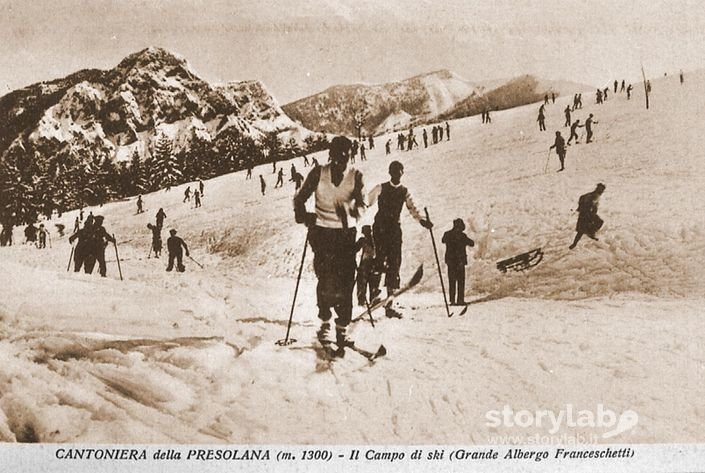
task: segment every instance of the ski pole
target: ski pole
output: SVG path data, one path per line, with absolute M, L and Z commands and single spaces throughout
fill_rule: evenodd
M 121 281 L 123 280 L 123 276 L 121 271 L 120 260 L 118 253 L 117 243 L 114 234 L 113 235 L 113 240 L 115 251 L 117 264 Z
M 150 247 L 148 254 L 148 259 L 152 258 L 151 257 L 151 254 L 153 246 L 153 244 L 151 244 Z
M 550 158 L 550 155 L 551 149 L 549 148 L 547 156 L 547 158 L 544 169 L 544 175 L 547 171 L 547 169 Z
M 73 244 L 71 247 L 70 257 L 68 261 L 67 270 L 67 272 L 69 272 L 74 253 L 75 247 Z
M 303 268 L 309 239 L 309 235 L 308 231 L 307 231 L 301 262 L 298 273 L 290 314 L 285 339 L 276 341 L 276 345 L 285 346 L 295 342 L 295 339 L 289 339 L 290 330 L 299 286 Z
M 189 255 L 188 258 L 190 259 L 202 269 L 205 267 Z
M 450 318 L 453 314 L 450 312 L 448 304 L 443 280 L 442 273 L 438 256 L 437 248 L 435 243 L 435 239 L 433 233 L 432 228 L 428 228 L 430 233 L 433 247 L 435 259 L 437 264 L 438 272 L 443 294 L 444 301 L 447 315 Z M 430 217 L 427 208 L 424 208 L 425 213 L 427 222 L 430 222 Z

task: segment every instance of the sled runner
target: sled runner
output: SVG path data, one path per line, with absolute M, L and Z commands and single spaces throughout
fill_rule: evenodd
M 543 252 L 541 248 L 535 249 L 510 258 L 497 262 L 496 266 L 499 271 L 505 273 L 510 269 L 517 271 L 524 271 L 540 263 L 543 258 Z

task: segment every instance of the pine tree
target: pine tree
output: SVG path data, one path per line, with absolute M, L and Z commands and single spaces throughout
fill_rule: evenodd
M 152 170 L 154 178 L 154 183 L 157 188 L 165 187 L 169 188 L 179 183 L 181 179 L 182 174 L 177 157 L 173 152 L 173 147 L 171 142 L 166 136 L 162 135 L 157 139 L 153 153 L 154 167 Z
M 0 222 L 4 224 L 17 225 L 36 221 L 40 208 L 37 203 L 35 181 L 38 169 L 23 143 L 11 146 L 0 163 Z
M 129 172 L 130 185 L 128 186 L 129 191 L 128 195 L 135 195 L 145 191 L 148 187 L 146 181 L 145 170 L 138 151 L 135 148 L 130 159 Z

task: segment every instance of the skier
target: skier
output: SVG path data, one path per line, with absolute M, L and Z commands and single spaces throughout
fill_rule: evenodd
M 294 181 L 295 185 L 295 190 L 298 190 L 301 186 L 304 179 L 302 175 L 299 173 L 297 171 L 292 179 Z
M 582 93 L 579 93 L 578 96 L 578 102 L 577 104 L 579 109 L 582 109 Z
M 400 183 L 404 172 L 404 166 L 398 161 L 393 161 L 389 166 L 390 180 L 373 188 L 368 197 L 368 205 L 371 206 L 378 202 L 378 211 L 374 218 L 373 231 L 375 242 L 376 253 L 375 272 L 372 278 L 373 293 L 378 294 L 381 274 L 385 272 L 385 285 L 387 289 L 388 296 L 401 286 L 399 272 L 402 260 L 402 232 L 400 222 L 401 207 L 405 204 L 410 213 L 423 227 L 429 229 L 433 227 L 432 223 L 423 217 L 415 205 L 408 189 Z M 386 311 L 386 316 L 400 318 L 401 314 L 390 307 Z
M 464 295 L 465 279 L 465 268 L 467 261 L 466 246 L 473 247 L 475 243 L 464 233 L 465 225 L 462 219 L 458 218 L 453 221 L 453 228 L 445 233 L 442 238 L 442 242 L 446 245 L 445 259 L 448 269 L 449 290 L 450 302 L 451 305 L 465 305 Z
M 579 198 L 578 209 L 578 218 L 576 226 L 576 234 L 573 243 L 568 247 L 573 250 L 584 234 L 597 241 L 598 239 L 594 234 L 603 226 L 603 221 L 597 214 L 599 200 L 605 189 L 605 185 L 599 182 L 594 191 L 588 193 L 583 195 Z
M 550 146 L 549 150 L 555 148 L 559 158 L 561 166 L 562 167 L 558 170 L 559 172 L 564 170 L 564 162 L 566 154 L 565 142 L 564 139 L 561 135 L 560 131 L 556 131 L 556 135 L 555 139 L 554 144 Z
M 73 233 L 76 233 L 80 228 L 79 216 L 75 218 Z
M 304 162 L 304 167 L 308 167 L 310 164 L 310 162 L 308 157 L 305 153 L 303 156 Z
M 194 192 L 194 199 L 195 201 L 194 208 L 198 208 L 201 207 L 201 195 L 198 189 L 197 188 Z
M 45 249 L 46 247 L 46 243 L 48 231 L 45 228 L 43 222 L 41 225 L 40 223 L 38 230 L 37 229 L 38 239 L 37 248 L 40 249 Z
M 164 208 L 160 208 L 157 213 L 156 216 L 156 224 L 159 229 L 163 229 L 163 223 L 166 217 L 167 217 L 163 209 Z
M 174 260 L 176 260 L 178 272 L 185 272 L 185 267 L 183 264 L 183 249 L 188 258 L 190 255 L 187 245 L 184 240 L 176 236 L 177 231 L 174 229 L 170 229 L 170 236 L 167 240 L 168 258 L 168 265 L 166 269 L 168 272 L 172 271 L 174 264 Z
M 365 146 L 363 142 L 360 146 L 360 157 L 361 161 L 366 161 L 367 159 L 366 157 Z
M 152 234 L 152 249 L 156 258 L 160 258 L 162 248 L 161 229 L 155 225 L 148 223 L 147 228 L 151 230 Z
M 372 301 L 375 295 L 372 292 L 372 287 L 370 283 L 370 278 L 372 274 L 375 255 L 375 247 L 372 232 L 372 228 L 368 225 L 363 225 L 362 230 L 363 236 L 356 242 L 356 252 L 362 251 L 360 262 L 358 266 L 356 282 L 358 305 L 365 306 L 367 301 Z M 366 298 L 369 289 L 370 299 Z
M 609 87 L 605 87 L 603 91 L 603 101 L 607 101 L 608 99 L 608 97 Z
M 445 122 L 447 142 L 448 141 L 450 140 L 450 126 L 448 122 L 447 121 Z
M 545 121 L 544 109 L 544 105 L 542 105 L 539 110 L 538 116 L 537 120 L 539 124 L 539 129 L 540 131 L 544 131 L 546 130 Z
M 363 194 L 363 174 L 357 169 L 347 168 L 352 144 L 347 137 L 337 136 L 331 140 L 329 150 L 330 163 L 314 168 L 307 176 L 301 188 L 294 198 L 295 221 L 308 227 L 308 237 L 314 256 L 314 269 L 317 279 L 317 294 L 318 316 L 321 321 L 317 336 L 324 344 L 330 328 L 331 308 L 336 312 L 336 342 L 341 355 L 345 346 L 351 344 L 346 335 L 346 330 L 351 320 L 352 312 L 352 295 L 355 277 L 355 245 L 356 230 L 354 225 L 349 225 L 348 217 L 358 218 L 365 206 Z M 307 213 L 305 204 L 308 199 L 315 194 L 315 213 Z
M 549 99 L 548 94 L 545 94 L 544 99 L 544 105 L 548 104 L 549 103 Z
M 277 176 L 277 180 L 275 184 L 275 188 L 282 187 L 283 185 L 283 177 L 284 179 L 283 172 L 283 168 L 279 168 L 279 170 Z
M 137 214 L 140 214 L 144 212 L 143 207 L 143 202 L 141 193 L 138 197 L 136 204 L 137 206 Z
M 261 174 L 259 175 L 261 187 L 261 193 L 264 197 L 265 194 L 266 188 L 266 183 L 263 178 L 263 177 Z
M 614 88 L 614 92 L 616 95 L 618 88 L 618 84 L 619 86 L 618 80 L 614 80 L 614 84 L 613 82 Z
M 188 201 L 190 201 L 191 193 L 190 186 L 187 186 L 186 190 L 184 192 L 184 197 L 183 201 L 184 203 Z
M 250 180 L 252 177 L 252 170 L 253 168 L 251 164 L 249 162 L 247 168 L 246 180 Z
M 428 146 L 428 134 L 426 129 L 424 128 L 422 133 L 422 137 L 424 144 L 424 148 L 427 148 Z
M 275 159 L 272 163 L 273 167 L 273 172 L 271 173 L 276 174 L 277 170 L 276 165 L 277 163 Z
M 438 142 L 438 131 L 436 126 L 433 126 L 432 129 L 432 143 L 435 144 Z
M 83 222 L 84 216 L 84 212 L 82 208 L 81 207 L 79 215 L 80 217 L 80 221 Z
M 625 87 L 626 83 L 624 79 L 623 79 L 621 83 L 620 93 L 623 92 L 625 92 Z
M 602 91 L 598 89 L 597 88 L 596 95 L 596 104 L 602 104 Z
M 683 85 L 684 81 L 684 75 L 682 69 L 679 74 L 679 80 L 681 85 Z
M 632 84 L 629 84 L 626 90 L 627 95 L 627 99 L 630 100 L 632 89 L 633 91 L 633 87 Z
M 439 142 L 443 141 L 443 135 L 444 131 L 442 126 L 438 125 L 439 141 Z
M 37 236 L 37 229 L 32 222 L 25 228 L 24 233 L 26 238 L 25 243 L 29 243 L 36 244 Z
M 489 108 L 485 113 L 486 117 L 486 123 L 489 124 L 492 122 Z
M 374 149 L 374 141 L 373 136 L 369 136 L 368 141 L 368 145 L 370 150 Z
M 387 155 L 391 154 L 391 139 L 388 139 L 386 143 L 385 144 L 385 154 Z
M 64 233 L 65 229 L 65 225 L 60 223 L 56 223 L 55 226 L 59 235 L 59 237 L 64 237 L 65 235 Z
M 200 178 L 198 182 L 199 186 L 200 194 L 201 197 L 204 196 L 204 184 L 202 180 Z
M 294 164 L 292 163 L 290 170 L 290 181 L 293 181 L 293 178 L 296 173 L 296 169 Z
M 404 145 L 405 139 L 402 133 L 400 131 L 397 136 L 397 150 L 404 150 Z
M 568 105 L 564 111 L 564 112 L 566 119 L 564 125 L 564 127 L 570 127 L 571 125 L 571 109 Z
M 576 142 L 576 144 L 579 143 L 579 138 L 577 134 L 577 128 L 582 127 L 585 125 L 580 125 L 580 120 L 576 118 L 576 121 L 571 125 L 570 132 L 571 133 L 566 145 L 570 146 L 572 139 L 575 138 Z
M 597 121 L 593 121 L 593 114 L 591 113 L 585 123 L 586 132 L 587 134 L 586 139 L 586 143 L 590 143 L 592 141 L 591 139 L 593 135 L 592 128 L 592 124 L 598 124 L 598 122 Z
M 351 152 L 350 161 L 352 163 L 354 163 L 357 156 L 358 148 L 359 148 L 359 144 L 357 140 L 354 140 L 352 144 L 352 148 Z
M 92 229 L 94 221 L 93 222 L 93 217 L 88 217 L 85 222 L 82 228 L 69 237 L 68 241 L 71 243 L 77 239 L 78 241 L 74 249 L 74 272 L 80 272 L 82 265 L 86 274 L 90 274 L 95 263 L 93 247 Z
M 107 232 L 103 226 L 104 217 L 100 215 L 95 217 L 92 232 L 93 246 L 94 256 L 99 265 L 99 270 L 101 277 L 106 277 L 107 271 L 105 257 L 105 249 L 109 241 L 110 242 L 115 243 L 115 239 L 109 234 Z
M 13 225 L 8 223 L 3 223 L 2 230 L 0 233 L 0 246 L 12 246 L 12 241 Z

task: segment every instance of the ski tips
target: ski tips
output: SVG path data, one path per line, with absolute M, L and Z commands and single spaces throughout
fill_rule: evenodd
M 380 345 L 380 346 L 374 357 L 377 358 L 383 356 L 387 354 L 387 351 L 384 345 Z
M 468 305 L 466 304 L 459 314 L 459 316 L 463 316 L 467 311 L 468 309 Z
M 275 342 L 276 345 L 281 346 L 287 346 L 297 342 L 297 340 L 292 338 L 287 338 L 289 339 L 282 339 Z

